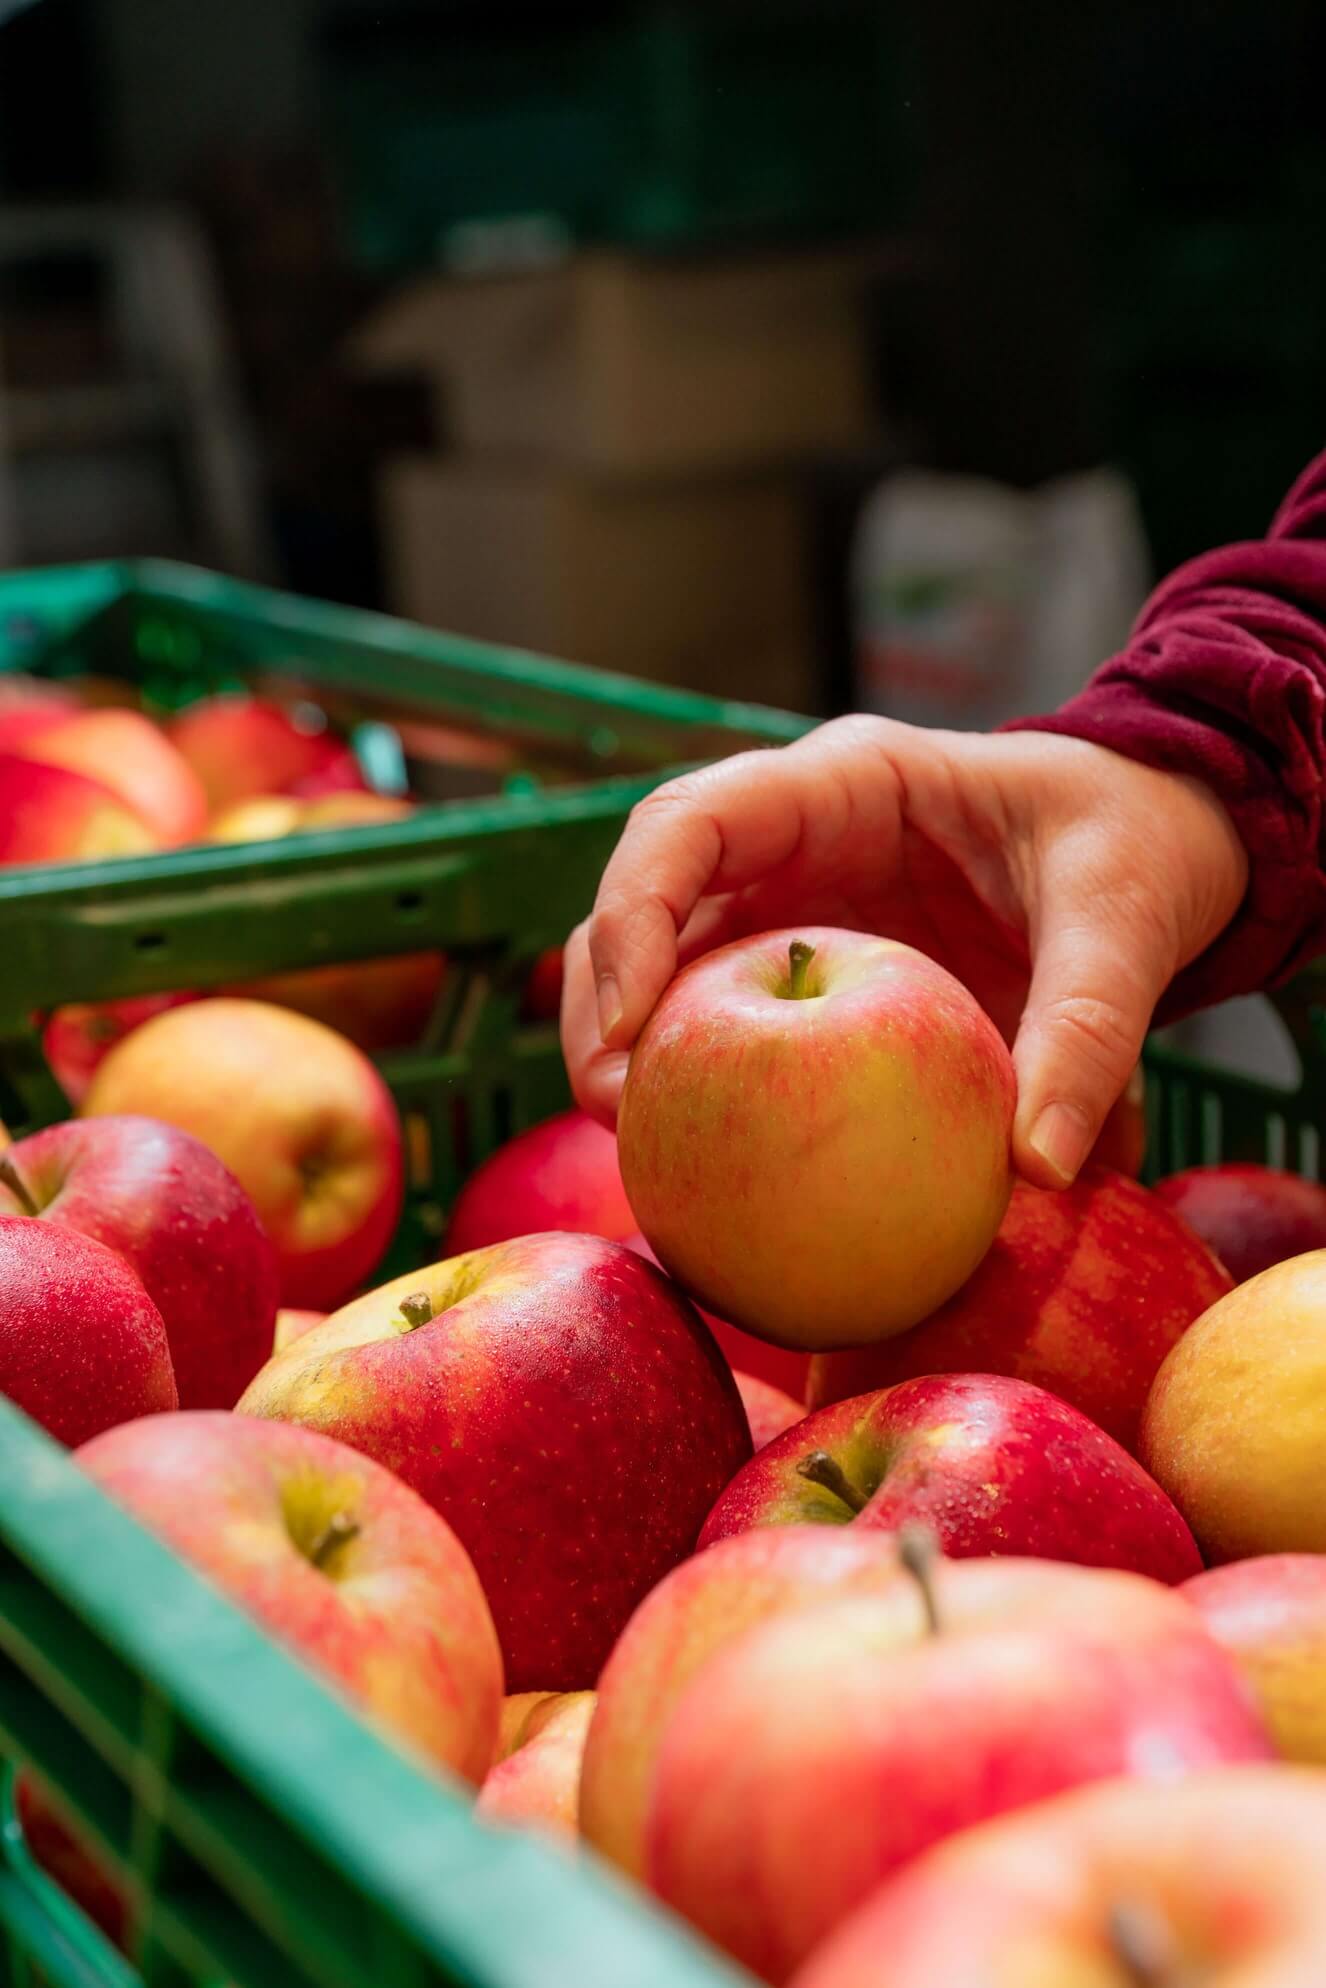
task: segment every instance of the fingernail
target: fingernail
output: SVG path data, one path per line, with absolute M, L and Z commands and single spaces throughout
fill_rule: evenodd
M 1045 1107 L 1037 1119 L 1029 1139 L 1030 1147 L 1065 1185 L 1074 1180 L 1087 1157 L 1092 1143 L 1091 1130 L 1085 1114 L 1076 1105 L 1056 1100 Z
M 597 981 L 597 1001 L 601 1040 L 605 1046 L 610 1045 L 611 1039 L 622 1019 L 622 1007 L 617 981 L 612 975 L 604 975 Z

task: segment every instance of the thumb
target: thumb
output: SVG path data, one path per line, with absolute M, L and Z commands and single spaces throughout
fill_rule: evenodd
M 1174 944 L 1165 920 L 1134 900 L 1102 894 L 1086 904 L 1075 891 L 1073 901 L 1045 904 L 1033 946 L 1033 968 L 1028 998 L 1013 1053 L 1019 1088 L 1012 1149 L 1019 1172 L 1035 1185 L 1060 1189 L 1073 1181 L 1092 1150 L 1106 1116 L 1136 1067 L 1155 1006 L 1175 970 Z

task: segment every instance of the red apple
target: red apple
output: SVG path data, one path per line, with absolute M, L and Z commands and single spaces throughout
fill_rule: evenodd
M 759 935 L 721 948 L 688 965 L 664 992 L 635 1045 L 621 1100 L 617 1134 L 623 1179 L 640 1227 L 662 1264 L 707 1308 L 762 1338 L 787 1346 L 821 1348 L 872 1343 L 915 1325 L 964 1282 L 988 1250 L 1008 1204 L 1014 1081 L 1010 1056 L 997 1030 L 962 986 L 934 962 L 895 941 L 827 928 Z
M 727 1486 L 704 1525 L 701 1547 L 757 1526 L 810 1523 L 856 1526 L 895 1532 L 909 1523 L 924 1523 L 955 1558 L 998 1553 L 1132 1570 L 1169 1584 L 1187 1579 L 1202 1569 L 1197 1547 L 1178 1509 L 1130 1455 L 1079 1411 L 1041 1389 L 1005 1376 L 961 1375 L 917 1379 L 817 1411 L 772 1440 Z
M 1155 1192 L 1210 1247 L 1238 1285 L 1277 1263 L 1326 1246 L 1326 1187 L 1292 1174 L 1253 1163 L 1191 1168 L 1158 1183 Z
M 299 783 L 346 776 L 346 747 L 316 716 L 307 722 L 272 702 L 241 693 L 207 698 L 190 706 L 170 723 L 169 737 L 203 783 L 212 815 L 251 796 L 292 791 Z
M 1273 1740 L 1284 1758 L 1326 1767 L 1326 1557 L 1313 1553 L 1285 1553 L 1252 1558 L 1206 1571 L 1183 1585 L 1181 1592 L 1198 1610 L 1211 1634 L 1235 1661 L 1253 1690 Z
M 301 1657 L 337 1684 L 373 1720 L 429 1760 L 478 1785 L 491 1763 L 498 1733 L 503 1678 L 494 1629 L 475 1571 L 454 1532 L 409 1489 L 368 1459 L 313 1431 L 217 1413 L 184 1413 L 116 1428 L 81 1450 L 77 1460 L 98 1485 Z
M 476 1812 L 489 1823 L 534 1828 L 560 1838 L 576 1837 L 579 1776 L 585 1741 L 596 1703 L 593 1691 L 562 1694 L 534 1694 L 539 1703 L 528 1709 L 516 1737 L 489 1772 L 478 1797 Z
M 335 1435 L 396 1471 L 452 1523 L 474 1560 L 498 1625 L 511 1688 L 588 1689 L 632 1608 L 690 1550 L 712 1499 L 752 1451 L 736 1385 L 693 1308 L 662 1275 L 620 1246 L 595 1238 L 557 1233 L 523 1238 L 425 1268 L 357 1300 L 274 1358 L 241 1399 L 240 1412 L 298 1423 Z
M 281 1301 L 288 1306 L 328 1310 L 363 1282 L 377 1265 L 395 1229 L 403 1199 L 402 1141 L 395 1105 L 379 1074 L 361 1052 L 327 1027 L 266 1003 L 220 998 L 194 1002 L 154 1017 L 114 1048 L 99 1068 L 80 1110 L 86 1118 L 131 1113 L 154 1117 L 193 1133 L 218 1156 L 247 1191 L 278 1253 Z
M 157 726 L 138 712 L 101 708 L 58 717 L 13 748 L 25 758 L 78 773 L 103 785 L 140 818 L 161 846 L 175 846 L 201 838 L 207 823 L 207 798 L 198 776 Z
M 923 1857 L 861 1906 L 796 1975 L 794 1988 L 1153 1988 L 1317 1988 L 1326 1952 L 1326 1780 L 1304 1771 L 1240 1766 L 1207 1770 L 1172 1788 L 1144 1788 L 1126 1783 L 1085 1788 L 965 1833 Z
M 755 1624 L 831 1593 L 891 1591 L 900 1578 L 895 1540 L 869 1530 L 794 1526 L 746 1533 L 721 1542 L 682 1563 L 648 1594 L 622 1632 L 599 1679 L 597 1706 L 585 1752 L 580 1791 L 580 1826 L 594 1847 L 637 1880 L 644 1877 L 644 1819 L 660 1738 L 671 1710 L 706 1660 Z
M 647 1876 L 661 1898 L 763 1979 L 781 1984 L 880 1882 L 956 1831 L 1079 1784 L 1121 1775 L 1157 1781 L 1216 1764 L 1269 1758 L 1267 1739 L 1235 1669 L 1181 1598 L 1135 1575 L 1007 1560 L 958 1562 L 936 1569 L 924 1599 L 916 1585 L 869 1597 L 825 1600 L 752 1629 L 698 1670 L 666 1724 L 655 1768 L 647 1816 Z
M 1056 1193 L 1018 1183 L 996 1241 L 978 1271 L 955 1297 L 908 1336 L 877 1347 L 820 1357 L 812 1366 L 806 1398 L 814 1408 L 906 1379 L 934 1373 L 1001 1372 L 1038 1385 L 1072 1403 L 1131 1450 L 1148 1390 L 1163 1359 L 1191 1322 L 1230 1287 L 1228 1275 L 1187 1227 L 1149 1191 L 1119 1175 L 1091 1169 L 1070 1189 Z
M 102 784 L 70 770 L 48 765 L 7 752 L 0 752 L 0 866 L 84 862 L 149 853 L 160 845 L 143 821 Z
M 563 949 L 559 947 L 545 950 L 536 960 L 526 985 L 522 1006 L 522 1014 L 526 1020 L 556 1020 L 560 1011 L 564 972 Z
M 67 1814 L 56 1792 L 23 1769 L 14 1782 L 15 1811 L 27 1851 L 35 1864 L 72 1900 L 115 1947 L 127 1952 L 130 1942 L 130 1907 L 124 1890 L 87 1841 L 77 1821 Z
M 240 1184 L 203 1144 L 174 1127 L 141 1117 L 109 1117 L 58 1124 L 13 1145 L 0 1161 L 0 1216 L 30 1215 L 91 1237 L 117 1251 L 137 1273 L 164 1322 L 182 1408 L 231 1407 L 270 1354 L 276 1311 L 278 1268 L 274 1250 Z
M 755 1451 L 759 1452 L 776 1437 L 803 1420 L 806 1413 L 804 1404 L 791 1398 L 781 1390 L 758 1378 L 734 1370 L 734 1378 L 745 1409 Z
M 179 1403 L 164 1322 L 136 1273 L 120 1255 L 89 1237 L 44 1221 L 0 1215 L 0 1391 L 64 1445 L 74 1446 L 127 1419 L 176 1409 Z
M 454 1255 L 518 1237 L 557 1229 L 624 1240 L 637 1226 L 621 1180 L 614 1136 L 580 1111 L 568 1111 L 518 1134 L 478 1168 L 462 1189 L 453 1208 L 447 1235 L 447 1251 Z
M 117 1043 L 151 1017 L 200 997 L 190 993 L 167 993 L 126 998 L 102 1003 L 70 1004 L 54 1010 L 43 1031 L 43 1050 L 52 1071 L 73 1106 L 81 1103 L 102 1060 Z
M 1147 1133 L 1145 1075 L 1142 1066 L 1138 1065 L 1107 1116 L 1090 1155 L 1090 1163 L 1136 1178 L 1140 1175 L 1146 1155 Z
M 735 1372 L 741 1372 L 772 1386 L 803 1402 L 809 1377 L 810 1357 L 803 1351 L 771 1344 L 698 1307 L 721 1350 Z M 643 1236 L 637 1232 L 624 1238 L 626 1245 L 656 1264 L 658 1260 Z

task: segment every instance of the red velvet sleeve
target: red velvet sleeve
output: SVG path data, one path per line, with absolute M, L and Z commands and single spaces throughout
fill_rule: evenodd
M 1322 803 L 1326 769 L 1326 457 L 1324 453 L 1306 470 L 1280 509 L 1265 540 L 1228 547 L 1180 567 L 1151 597 L 1125 650 L 1104 665 L 1082 692 L 1051 716 L 1018 721 L 1011 729 L 1052 731 L 1086 739 L 1158 768 L 1194 775 L 1216 793 L 1230 812 L 1247 850 L 1251 872 L 1243 906 L 1221 938 L 1176 980 L 1160 1010 L 1164 1019 L 1274 984 L 1326 949 L 1326 819 Z

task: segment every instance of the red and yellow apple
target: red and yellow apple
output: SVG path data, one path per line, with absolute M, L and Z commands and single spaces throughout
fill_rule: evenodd
M 757 1454 L 776 1437 L 804 1419 L 806 1412 L 804 1404 L 763 1380 L 734 1370 L 734 1378 L 745 1410 L 754 1448 Z
M 144 823 L 160 846 L 176 846 L 201 838 L 207 822 L 207 798 L 198 776 L 155 724 L 133 710 L 99 709 L 58 716 L 12 747 L 27 759 L 70 771 L 98 782 Z
M 85 862 L 148 854 L 160 845 L 145 823 L 105 786 L 76 772 L 0 751 L 0 866 Z
M 791 1396 L 799 1402 L 804 1401 L 810 1368 L 810 1356 L 804 1351 L 767 1342 L 719 1318 L 702 1307 L 697 1307 L 734 1373 L 744 1373 Z M 624 1238 L 626 1244 L 657 1265 L 658 1260 L 643 1236 L 637 1232 Z
M 639 1600 L 691 1549 L 715 1495 L 752 1452 L 736 1384 L 694 1309 L 667 1279 L 628 1250 L 598 1238 L 555 1233 L 522 1238 L 424 1268 L 357 1300 L 275 1356 L 240 1400 L 241 1413 L 297 1423 L 338 1437 L 398 1473 L 452 1523 L 475 1562 L 498 1627 L 511 1688 L 568 1691 L 591 1687 L 613 1642 Z
M 1326 1246 L 1326 1186 L 1289 1173 L 1256 1164 L 1229 1164 L 1189 1169 L 1159 1182 L 1155 1191 L 1211 1249 L 1228 1270 L 1235 1283 L 1242 1283 L 1279 1262 Z
M 353 770 L 353 759 L 343 742 L 316 717 L 307 722 L 275 703 L 238 692 L 200 700 L 175 717 L 169 728 L 169 739 L 190 764 L 205 789 L 212 816 L 251 796 L 293 792 L 302 786 L 305 792 L 343 785 L 366 784 Z
M 665 990 L 634 1047 L 618 1113 L 618 1145 L 623 1179 L 640 1228 L 663 1266 L 708 1309 L 762 1338 L 794 1348 L 866 1345 L 914 1326 L 967 1280 L 992 1243 L 1008 1203 L 1014 1082 L 1010 1056 L 995 1027 L 964 988 L 933 961 L 894 941 L 828 927 L 742 939 L 694 961 Z
M 279 1353 L 314 1327 L 323 1323 L 329 1314 L 321 1311 L 293 1308 L 283 1308 L 277 1311 L 270 1352 Z
M 806 1397 L 813 1408 L 907 1379 L 936 1373 L 1003 1373 L 1033 1383 L 1071 1402 L 1127 1447 L 1133 1449 L 1147 1392 L 1164 1357 L 1194 1319 L 1230 1288 L 1230 1278 L 1201 1241 L 1147 1189 L 1119 1175 L 1089 1168 L 1070 1189 L 1055 1193 L 1018 1182 L 993 1248 L 964 1288 L 912 1333 L 878 1347 L 822 1356 L 813 1363 Z
M 1326 1767 L 1326 1556 L 1310 1553 L 1284 1553 L 1252 1558 L 1208 1570 L 1183 1585 L 1181 1592 L 1198 1610 L 1210 1633 L 1235 1661 L 1254 1692 L 1274 1743 L 1286 1759 Z
M 563 1839 L 577 1836 L 577 1807 L 580 1771 L 586 1737 L 596 1704 L 593 1691 L 559 1694 L 532 1693 L 506 1702 L 520 1713 L 482 1787 L 476 1805 L 477 1813 L 490 1823 L 532 1828 Z
M 1170 1499 L 1125 1450 L 1081 1412 L 1048 1392 L 1006 1376 L 942 1375 L 900 1383 L 896 1387 L 832 1405 L 798 1422 L 763 1448 L 723 1491 L 701 1532 L 701 1547 L 757 1526 L 813 1523 L 897 1532 L 908 1524 L 924 1524 L 951 1556 L 1012 1555 L 1131 1570 L 1171 1584 L 1191 1578 L 1203 1565 L 1191 1532 Z
M 220 998 L 194 1002 L 154 1017 L 114 1048 L 100 1066 L 80 1110 L 85 1118 L 129 1113 L 155 1117 L 191 1133 L 213 1151 L 247 1191 L 278 1254 L 282 1304 L 328 1310 L 359 1286 L 378 1264 L 396 1227 L 403 1196 L 402 1140 L 394 1102 L 376 1069 L 356 1047 L 312 1019 L 256 1001 Z
M 520 1132 L 483 1163 L 463 1186 L 452 1211 L 447 1236 L 448 1253 L 455 1255 L 522 1236 L 556 1230 L 584 1233 L 620 1242 L 633 1234 L 637 1225 L 622 1184 L 614 1136 L 582 1112 L 573 1109 Z
M 43 1050 L 52 1071 L 72 1105 L 80 1105 L 96 1071 L 114 1045 L 151 1017 L 199 997 L 191 993 L 162 993 L 99 1003 L 68 1004 L 55 1010 L 46 1023 L 42 1037 Z

